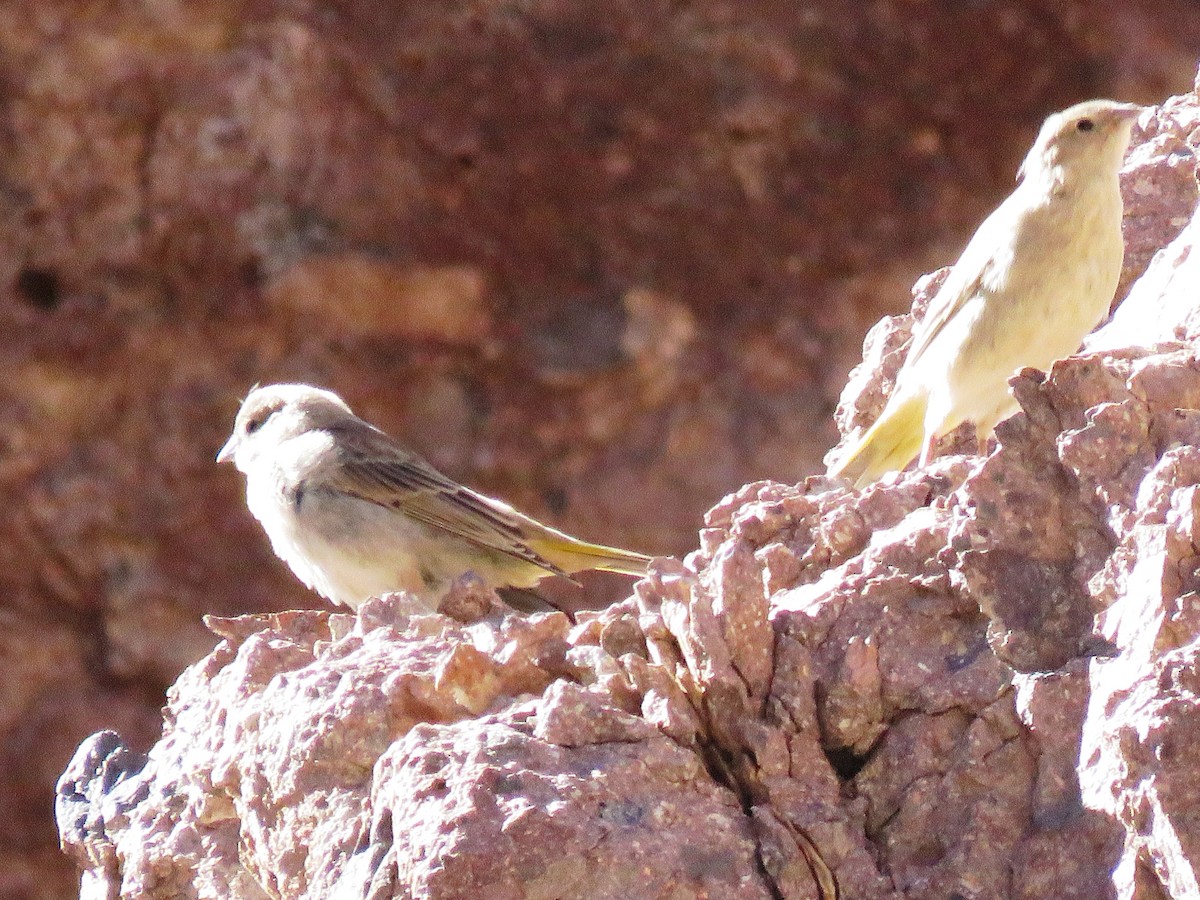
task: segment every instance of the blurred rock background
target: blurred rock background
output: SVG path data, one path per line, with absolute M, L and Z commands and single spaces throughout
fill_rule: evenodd
M 412 444 L 450 474 L 582 536 L 665 554 L 691 550 L 703 510 L 750 479 L 795 480 L 814 471 L 835 434 L 830 415 L 865 330 L 880 314 L 906 309 L 915 276 L 950 261 L 978 221 L 1010 188 L 1015 167 L 1045 113 L 1094 94 L 1152 103 L 1191 85 L 1200 38 L 1200 8 L 1185 0 L 1121 2 L 697 2 L 693 3 L 471 2 L 41 2 L 0 3 L 0 796 L 0 899 L 73 897 L 76 874 L 58 851 L 51 816 L 51 787 L 81 737 L 108 726 L 142 747 L 158 735 L 164 686 L 215 643 L 199 616 L 316 605 L 278 562 L 242 503 L 240 477 L 212 464 L 240 398 L 255 381 L 308 380 L 340 391 L 359 413 Z M 625 583 L 596 581 L 593 590 L 617 597 Z

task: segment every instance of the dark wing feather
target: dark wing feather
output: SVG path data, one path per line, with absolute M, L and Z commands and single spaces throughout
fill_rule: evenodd
M 566 573 L 532 549 L 526 541 L 526 522 L 512 512 L 446 477 L 415 454 L 406 451 L 385 434 L 371 427 L 355 423 L 356 427 L 328 429 L 335 434 L 339 455 L 339 466 L 326 483 L 330 486 L 368 502 L 394 509 L 427 526 L 445 531 L 482 548 L 503 553 L 538 566 L 552 573 L 562 575 Z

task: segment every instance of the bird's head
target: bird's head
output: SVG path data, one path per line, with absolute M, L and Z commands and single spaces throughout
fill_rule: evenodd
M 1019 175 L 1023 180 L 1047 176 L 1059 181 L 1079 177 L 1113 177 L 1119 169 L 1129 144 L 1132 126 L 1144 108 L 1136 105 L 1100 99 L 1083 102 L 1047 117 L 1034 144 L 1022 164 Z
M 353 414 L 345 402 L 333 392 L 302 384 L 274 384 L 253 389 L 243 402 L 237 414 L 232 433 L 216 457 L 218 463 L 232 460 L 240 471 L 247 472 L 261 453 L 291 438 L 353 418 Z

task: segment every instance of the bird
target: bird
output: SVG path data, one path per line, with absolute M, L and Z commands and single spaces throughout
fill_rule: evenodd
M 1018 187 L 980 224 L 914 330 L 912 340 L 888 401 L 878 419 L 830 469 L 830 474 L 854 480 L 858 489 L 890 471 L 902 469 L 919 453 L 922 467 L 929 462 L 935 440 L 967 420 L 974 422 L 981 447 L 996 424 L 1017 409 L 1006 382 L 1021 367 L 1048 369 L 1053 361 L 1075 352 L 1086 335 L 1107 315 L 1120 278 L 1124 249 L 1121 227 L 1123 211 L 1118 174 L 1141 106 L 1097 98 L 1048 116 L 1018 171 Z
M 410 592 L 431 611 L 455 581 L 470 573 L 490 587 L 530 589 L 544 577 L 597 569 L 642 577 L 651 558 L 640 553 L 585 542 L 535 520 L 505 503 L 457 483 L 379 429 L 354 414 L 343 399 L 331 391 L 304 384 L 275 384 L 253 388 L 241 404 L 230 436 L 216 457 L 218 463 L 230 461 L 246 476 L 247 506 L 266 532 L 275 553 L 305 585 L 333 603 L 356 609 L 368 599 L 390 592 Z

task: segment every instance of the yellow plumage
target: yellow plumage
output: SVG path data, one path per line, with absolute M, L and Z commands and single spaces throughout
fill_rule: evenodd
M 548 534 L 528 536 L 525 542 L 537 553 L 566 573 L 572 573 L 592 569 L 642 577 L 646 574 L 650 557 L 635 552 L 587 542 L 556 532 Z
M 921 396 L 913 396 L 887 408 L 845 458 L 841 460 L 834 474 L 858 473 L 855 485 L 859 489 L 883 473 L 902 469 L 920 452 L 927 404 Z
M 1122 210 L 1118 174 L 1139 107 L 1095 99 L 1049 117 L 1021 167 L 1019 187 L 981 224 L 913 332 L 913 340 L 891 396 L 878 420 L 829 471 L 853 479 L 858 487 L 907 464 L 920 452 L 922 465 L 928 462 L 934 441 L 966 420 L 974 422 L 982 440 L 1015 407 L 1006 382 L 1016 370 L 1028 366 L 1047 369 L 1054 360 L 1074 352 L 1086 334 L 1106 315 L 1119 279 L 1123 259 Z

